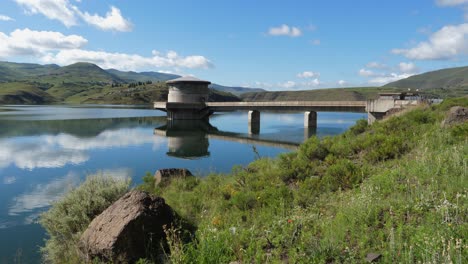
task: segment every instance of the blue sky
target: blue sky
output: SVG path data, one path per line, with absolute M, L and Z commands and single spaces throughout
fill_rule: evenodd
M 225 85 L 237 85 L 264 88 L 270 90 L 298 90 L 328 87 L 368 86 L 380 85 L 418 73 L 449 67 L 466 66 L 468 57 L 468 0 L 403 0 L 385 1 L 365 0 L 251 1 L 246 0 L 230 1 L 189 1 L 173 0 L 169 1 L 67 0 L 2 0 L 0 7 L 0 60 L 19 62 L 50 63 L 66 65 L 79 61 L 88 61 L 105 68 L 139 71 L 160 71 L 195 76 Z

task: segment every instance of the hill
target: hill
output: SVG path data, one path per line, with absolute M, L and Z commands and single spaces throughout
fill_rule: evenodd
M 468 96 L 468 67 L 461 67 L 457 68 L 451 68 L 415 75 L 405 79 L 390 83 L 381 87 L 364 87 L 342 88 L 333 88 L 313 90 L 295 91 L 285 91 L 271 92 L 267 91 L 252 93 L 245 93 L 238 96 L 244 101 L 312 101 L 335 100 L 339 101 L 344 100 L 364 100 L 376 98 L 380 92 L 404 92 L 409 88 L 413 90 L 419 89 L 420 94 L 427 97 L 434 98 L 444 98 L 464 96 Z
M 266 92 L 266 90 L 258 88 L 254 88 L 238 87 L 232 87 L 224 86 L 217 84 L 212 84 L 211 83 L 210 88 L 213 89 L 220 91 L 231 93 L 237 96 L 239 96 L 246 93 L 257 92 Z
M 57 101 L 54 97 L 33 85 L 25 83 L 17 82 L 11 82 L 4 84 L 0 84 L 0 104 L 47 104 L 54 103 Z
M 113 69 L 105 70 L 94 64 L 81 62 L 62 67 L 55 65 L 45 65 L 24 63 L 0 62 L 0 103 L 17 104 L 27 104 L 70 103 L 97 103 L 120 104 L 149 104 L 156 100 L 167 100 L 168 88 L 164 81 L 179 77 L 178 75 L 155 72 L 124 72 Z M 237 97 L 228 93 L 213 90 L 210 94 L 210 100 L 223 101 L 239 101 Z
M 244 101 L 359 101 L 377 97 L 379 89 L 378 87 L 365 87 L 361 88 L 343 88 L 323 89 L 313 90 L 291 91 L 266 92 L 246 93 L 239 96 Z
M 24 63 L 2 62 L 0 60 L 0 82 L 14 81 L 23 80 L 41 75 L 46 75 L 61 67 L 54 64 L 44 65 L 28 63 Z
M 150 81 L 154 82 L 161 81 L 165 81 L 181 77 L 180 75 L 162 73 L 158 72 L 142 72 L 140 73 L 132 71 L 128 71 L 126 72 L 113 69 L 108 69 L 107 72 L 116 76 L 120 78 L 126 82 L 141 82 Z
M 389 87 L 419 89 L 419 91 L 429 94 L 437 95 L 445 97 L 464 96 L 468 95 L 468 66 L 465 67 L 451 68 L 434 71 L 412 76 L 408 78 L 387 84 L 383 87 Z

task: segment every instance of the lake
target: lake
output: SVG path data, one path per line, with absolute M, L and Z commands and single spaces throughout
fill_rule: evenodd
M 0 263 L 40 263 L 39 249 L 45 237 L 44 231 L 37 222 L 38 216 L 48 208 L 52 202 L 58 199 L 70 188 L 79 184 L 88 175 L 98 173 L 108 174 L 117 177 L 131 177 L 135 185 L 141 183 L 143 176 L 148 172 L 152 173 L 161 168 L 179 167 L 188 168 L 193 173 L 202 177 L 210 173 L 229 173 L 234 165 L 244 166 L 258 157 L 274 157 L 280 154 L 294 150 L 304 139 L 314 134 L 320 137 L 339 134 L 345 131 L 359 119 L 368 117 L 363 113 L 318 113 L 318 127 L 316 131 L 303 128 L 303 113 L 261 113 L 261 126 L 259 135 L 248 135 L 247 112 L 236 112 L 210 116 L 210 122 L 166 122 L 165 113 L 137 106 L 87 105 L 85 106 L 0 106 Z

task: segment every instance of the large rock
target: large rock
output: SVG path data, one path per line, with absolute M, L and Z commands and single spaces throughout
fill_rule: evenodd
M 84 257 L 89 261 L 95 258 L 116 263 L 130 263 L 142 258 L 156 253 L 160 247 L 161 243 L 165 241 L 165 234 L 162 226 L 171 224 L 175 220 L 175 215 L 173 211 L 165 202 L 163 198 L 150 195 L 141 191 L 135 190 L 126 194 L 114 203 L 93 220 L 81 237 L 80 242 L 80 247 L 85 256 Z
M 154 175 L 155 183 L 156 186 L 161 185 L 165 185 L 170 182 L 171 179 L 177 177 L 184 177 L 182 178 L 193 176 L 191 172 L 187 169 L 179 168 L 167 168 L 165 169 L 161 169 L 156 171 Z
M 455 106 L 450 109 L 449 113 L 443 123 L 444 126 L 449 126 L 455 124 L 466 122 L 468 121 L 468 108 L 463 107 L 459 106 Z

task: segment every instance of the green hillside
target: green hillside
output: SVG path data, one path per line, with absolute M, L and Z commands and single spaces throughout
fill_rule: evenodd
M 18 82 L 11 82 L 7 83 L 0 84 L 0 104 L 46 104 L 55 103 L 56 99 L 52 96 L 46 92 L 45 92 L 36 86 L 31 84 Z
M 114 75 L 118 77 L 126 82 L 143 82 L 150 81 L 154 82 L 161 81 L 165 81 L 173 79 L 180 77 L 179 75 L 170 74 L 155 72 L 143 72 L 139 73 L 132 71 L 128 71 L 126 72 L 113 69 L 108 69 L 107 72 Z
M 81 62 L 62 67 L 55 65 L 45 65 L 21 63 L 0 62 L 0 104 L 38 104 L 61 103 L 75 103 L 79 104 L 90 103 L 98 104 L 102 103 L 111 104 L 149 104 L 155 101 L 167 100 L 168 88 L 164 81 L 179 77 L 178 75 L 154 72 L 126 72 L 115 70 L 105 70 L 94 64 Z M 210 101 L 239 101 L 237 97 L 228 93 L 213 90 L 210 94 Z
M 451 68 L 420 74 L 379 87 L 334 88 L 314 90 L 295 91 L 261 92 L 240 94 L 240 98 L 245 101 L 312 101 L 335 100 L 339 101 L 344 100 L 363 100 L 376 98 L 380 92 L 402 92 L 412 88 L 414 92 L 417 88 L 423 96 L 434 98 L 444 98 L 464 96 L 468 96 L 468 67 L 461 67 L 459 68 Z
M 384 90 L 377 87 L 366 87 L 362 88 L 343 88 L 325 89 L 313 90 L 291 91 L 265 92 L 247 93 L 240 96 L 243 101 L 358 101 L 365 100 L 368 98 L 376 97 L 379 91 Z
M 212 84 L 211 83 L 210 88 L 213 89 L 220 91 L 231 93 L 237 96 L 239 96 L 246 93 L 257 92 L 265 92 L 265 90 L 264 89 L 256 88 L 235 87 L 232 87 L 224 86 L 216 84 Z
M 391 87 L 404 88 L 419 89 L 421 92 L 445 97 L 464 96 L 468 95 L 468 66 L 466 67 L 462 67 L 445 69 L 434 71 L 412 76 L 408 78 L 387 84 L 383 87 Z
M 12 81 L 25 80 L 29 78 L 34 77 L 41 75 L 46 75 L 60 68 L 58 65 L 52 64 L 48 65 L 44 65 L 28 63 L 0 62 L 0 82 Z

